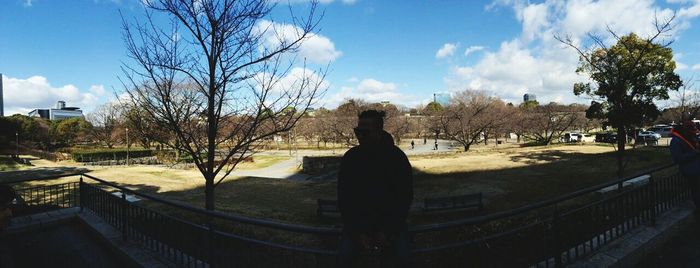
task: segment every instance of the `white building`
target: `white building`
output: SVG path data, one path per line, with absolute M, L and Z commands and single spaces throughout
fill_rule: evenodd
M 77 107 L 66 107 L 65 102 L 63 101 L 59 101 L 56 103 L 56 107 L 47 109 L 35 109 L 31 111 L 28 115 L 32 117 L 39 117 L 51 120 L 58 120 L 62 119 L 80 117 L 84 117 L 81 109 Z

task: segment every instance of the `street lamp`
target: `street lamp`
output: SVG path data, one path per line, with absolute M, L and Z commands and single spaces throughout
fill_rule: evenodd
M 129 130 L 130 129 L 126 128 L 126 137 L 127 147 L 126 164 L 128 167 L 129 163 L 129 152 L 130 146 L 129 141 L 129 137 L 128 132 L 129 134 Z
M 16 132 L 16 155 L 19 159 L 19 143 L 18 132 Z

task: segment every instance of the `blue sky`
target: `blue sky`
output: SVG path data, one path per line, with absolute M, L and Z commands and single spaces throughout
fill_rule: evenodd
M 578 59 L 573 50 L 565 48 L 551 37 L 557 33 L 570 35 L 576 40 L 582 40 L 588 32 L 601 32 L 607 25 L 621 33 L 633 31 L 643 34 L 649 32 L 655 13 L 662 17 L 677 12 L 673 47 L 678 66 L 677 72 L 686 77 L 700 71 L 700 0 L 620 0 L 598 1 L 583 0 L 539 1 L 502 0 L 490 1 L 411 1 L 323 0 L 319 7 L 325 12 L 317 34 L 303 45 L 300 55 L 307 58 L 314 68 L 330 62 L 330 72 L 326 78 L 329 88 L 321 103 L 332 108 L 346 98 L 361 98 L 371 101 L 387 100 L 409 106 L 426 103 L 435 92 L 451 92 L 467 89 L 485 90 L 508 101 L 520 102 L 523 93 L 535 93 L 541 102 L 557 101 L 565 103 L 590 101 L 571 94 L 572 83 L 586 79 L 573 73 Z M 88 112 L 95 106 L 109 101 L 122 90 L 119 80 L 121 62 L 127 59 L 121 36 L 120 10 L 126 17 L 138 17 L 142 15 L 140 0 L 3 0 L 0 12 L 0 69 L 5 82 L 5 114 L 25 112 L 33 108 L 49 106 L 62 98 L 70 105 L 83 107 Z M 285 4 L 271 15 L 277 21 L 284 24 L 287 11 Z M 304 9 L 308 3 L 303 0 L 292 0 L 293 9 Z

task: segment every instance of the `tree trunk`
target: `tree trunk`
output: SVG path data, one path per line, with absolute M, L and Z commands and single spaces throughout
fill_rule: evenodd
M 207 210 L 211 210 L 211 211 L 215 210 L 214 195 L 214 179 L 213 174 L 207 174 L 205 178 L 206 181 L 205 186 L 205 209 Z
M 465 144 L 464 146 L 464 150 L 465 152 L 469 151 L 470 147 L 470 144 Z
M 618 148 L 616 156 L 617 156 L 617 162 L 618 166 L 617 175 L 620 180 L 623 176 L 624 172 L 624 162 L 623 164 L 626 139 L 626 132 L 624 126 L 618 126 L 617 133 L 618 138 L 617 140 L 617 144 Z

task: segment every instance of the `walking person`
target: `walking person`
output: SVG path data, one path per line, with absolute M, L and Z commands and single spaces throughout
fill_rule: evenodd
M 413 140 L 411 142 L 411 149 L 413 150 L 415 148 L 415 144 Z
M 338 205 L 343 225 L 342 237 L 337 259 L 339 267 L 355 267 L 360 252 L 364 250 L 377 251 L 381 254 L 382 267 L 410 267 L 410 237 L 407 230 L 406 221 L 413 198 L 413 187 L 412 168 L 405 154 L 395 145 L 390 134 L 383 130 L 384 111 L 368 110 L 359 114 L 358 124 L 354 131 L 360 144 L 348 150 L 342 158 L 337 184 Z
M 687 121 L 681 126 L 677 126 L 672 129 L 670 147 L 671 155 L 675 163 L 679 165 L 680 173 L 688 180 L 688 185 L 691 191 L 692 200 L 696 207 L 695 212 L 696 217 L 700 215 L 700 194 L 699 190 L 700 182 L 700 159 L 697 157 L 700 155 L 699 146 L 700 145 L 697 136 L 699 131 L 693 121 Z

